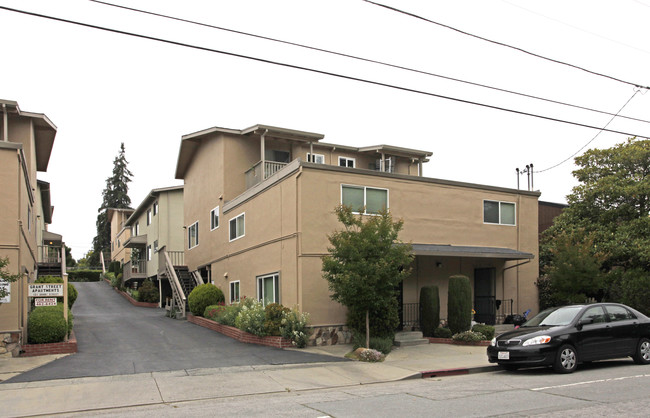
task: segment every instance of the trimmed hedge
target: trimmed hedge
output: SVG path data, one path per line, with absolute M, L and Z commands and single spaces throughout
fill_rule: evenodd
M 475 332 L 481 333 L 485 338 L 483 339 L 488 340 L 492 340 L 492 338 L 494 338 L 495 333 L 495 329 L 493 326 L 480 324 L 477 324 L 473 326 L 471 330 Z
M 68 272 L 68 280 L 72 282 L 95 282 L 101 280 L 101 270 L 73 270 Z
M 459 275 L 449 277 L 448 298 L 448 325 L 453 334 L 469 331 L 471 326 L 472 304 L 472 291 L 470 281 L 467 276 Z
M 49 306 L 37 307 L 33 309 L 29 316 L 28 323 L 29 343 L 37 344 L 46 343 L 54 343 L 63 341 L 66 335 L 69 334 L 73 326 L 73 318 L 72 313 L 68 310 L 68 320 L 67 325 L 63 315 L 63 304 L 61 303 L 56 306 Z
M 159 290 L 150 279 L 146 279 L 138 289 L 138 300 L 141 302 L 145 302 L 152 303 L 159 302 Z
M 208 306 L 217 304 L 220 302 L 225 302 L 225 298 L 223 292 L 213 284 L 207 283 L 195 287 L 188 296 L 188 300 L 189 308 L 193 315 L 198 316 L 202 316 Z
M 433 337 L 438 338 L 451 338 L 453 334 L 452 331 L 448 328 L 438 327 L 440 328 L 436 328 L 433 332 Z
M 420 292 L 420 322 L 421 330 L 425 337 L 432 337 L 435 330 L 440 324 L 440 312 L 439 291 L 437 286 L 424 286 Z

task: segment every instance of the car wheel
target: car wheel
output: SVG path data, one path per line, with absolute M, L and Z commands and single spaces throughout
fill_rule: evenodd
M 646 338 L 641 338 L 638 343 L 633 359 L 636 364 L 650 364 L 650 339 Z
M 555 362 L 553 366 L 554 370 L 559 373 L 572 373 L 576 369 L 578 360 L 576 351 L 573 346 L 569 345 L 564 345 L 557 351 Z
M 507 371 L 515 371 L 519 369 L 519 367 L 518 365 L 508 364 L 501 364 L 500 366 Z

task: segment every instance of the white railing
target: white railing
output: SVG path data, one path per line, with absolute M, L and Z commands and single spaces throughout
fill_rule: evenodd
M 38 262 L 41 263 L 53 264 L 57 264 L 61 263 L 61 247 L 57 246 L 49 246 L 39 245 L 38 248 Z
M 186 296 L 185 296 L 171 260 L 164 248 L 159 251 L 160 257 L 164 258 L 165 270 L 172 288 L 172 294 L 173 300 L 172 305 L 172 309 L 177 308 L 179 309 L 181 319 L 186 317 Z
M 248 170 L 245 172 L 246 178 L 246 187 L 249 188 L 254 186 L 262 181 L 267 179 L 279 171 L 287 165 L 287 163 L 278 162 L 274 161 L 264 161 L 264 177 L 262 180 L 262 162 L 260 161 Z

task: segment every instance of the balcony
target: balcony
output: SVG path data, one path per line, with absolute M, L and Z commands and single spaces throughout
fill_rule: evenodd
M 262 178 L 262 160 L 245 172 L 246 178 L 246 188 L 248 189 L 258 184 L 267 179 L 279 171 L 287 165 L 287 163 L 272 161 L 264 161 L 264 178 Z
M 146 264 L 146 260 L 132 260 L 124 264 L 123 269 L 123 283 L 126 283 L 131 280 L 138 279 L 143 279 L 147 278 Z

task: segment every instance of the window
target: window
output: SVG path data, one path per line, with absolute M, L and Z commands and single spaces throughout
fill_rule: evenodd
M 118 248 L 122 247 L 121 246 L 121 241 L 122 240 L 118 239 Z
M 604 311 L 603 311 L 602 307 L 598 306 L 594 306 L 586 310 L 580 319 L 582 321 L 586 321 L 590 320 L 594 323 L 602 323 L 606 322 L 605 315 Z
M 232 241 L 240 238 L 245 235 L 245 213 L 243 213 L 232 219 L 229 222 L 229 240 Z
M 146 224 L 149 225 L 151 224 L 152 218 L 152 210 L 150 209 L 148 210 L 147 211 L 146 220 Z
M 147 261 L 151 261 L 152 257 L 152 249 L 151 245 L 148 245 L 146 248 L 146 259 Z
M 484 223 L 507 225 L 515 225 L 515 203 L 484 200 L 483 204 L 484 206 Z
M 31 206 L 28 206 L 27 209 L 27 221 L 28 231 L 31 231 L 32 219 L 32 213 Z
M 153 247 L 154 253 L 158 251 L 158 240 L 155 240 L 153 244 Z
M 197 221 L 188 228 L 188 249 L 190 249 L 198 245 L 199 244 L 198 225 L 198 221 Z
M 621 306 L 611 305 L 607 305 L 606 308 L 608 316 L 610 321 L 614 322 L 615 321 L 621 321 L 625 320 L 636 319 L 636 317 L 629 311 L 625 308 Z
M 279 294 L 279 274 L 277 273 L 263 276 L 257 276 L 257 299 L 262 302 L 266 305 L 270 303 L 280 303 Z
M 230 303 L 238 303 L 240 300 L 240 281 L 234 281 L 230 282 Z
M 285 163 L 290 163 L 290 154 L 288 151 L 265 149 L 265 160 L 270 161 Z
M 388 190 L 361 186 L 341 185 L 341 204 L 350 207 L 357 213 L 372 214 L 376 214 L 380 211 L 388 208 Z
M 307 153 L 307 161 L 319 164 L 324 164 L 325 158 L 324 160 L 324 155 L 320 154 L 313 154 Z
M 210 213 L 211 227 L 210 225 L 211 230 L 213 230 L 219 227 L 219 206 L 215 207 Z
M 139 222 L 136 222 L 134 226 L 133 225 L 132 235 L 134 236 L 138 236 L 139 234 Z
M 353 158 L 344 157 L 340 157 L 338 158 L 339 164 L 339 166 L 343 167 L 354 168 L 355 166 L 355 159 Z
M 158 213 L 159 208 L 158 207 L 158 202 L 154 202 L 153 205 L 153 216 L 156 216 Z

